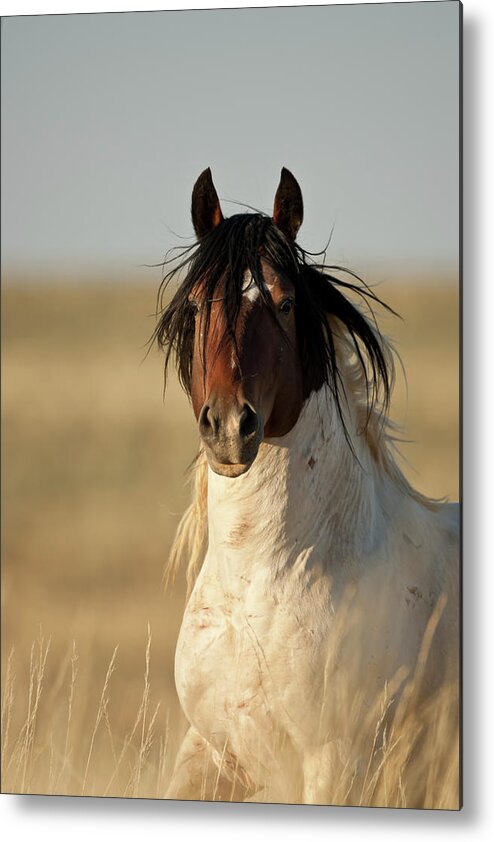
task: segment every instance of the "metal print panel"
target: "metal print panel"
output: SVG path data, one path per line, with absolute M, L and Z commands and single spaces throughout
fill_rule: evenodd
M 2 792 L 456 810 L 461 806 L 458 468 L 460 68 L 461 4 L 445 2 L 88 15 L 15 17 L 2 20 L 2 425 L 2 687 Z

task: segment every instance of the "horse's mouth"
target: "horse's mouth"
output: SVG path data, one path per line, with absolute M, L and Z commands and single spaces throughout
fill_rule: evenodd
M 236 478 L 247 472 L 253 464 L 254 459 L 246 463 L 226 463 L 218 462 L 210 453 L 206 452 L 209 465 L 215 474 L 229 478 Z
M 263 428 L 261 424 L 257 429 L 240 441 L 234 436 L 224 437 L 219 441 L 209 442 L 202 437 L 206 455 L 209 465 L 214 473 L 223 477 L 236 478 L 248 472 L 257 457 L 263 436 Z

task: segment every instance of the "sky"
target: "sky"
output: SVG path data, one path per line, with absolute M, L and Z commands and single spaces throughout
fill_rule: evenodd
M 51 271 L 133 273 L 141 264 L 159 262 L 171 246 L 192 242 L 190 198 L 194 180 L 209 165 L 226 215 L 243 210 L 230 200 L 238 200 L 270 213 L 282 165 L 290 168 L 301 185 L 306 213 L 298 241 L 310 251 L 322 250 L 331 236 L 327 260 L 364 271 L 371 264 L 410 272 L 454 270 L 458 260 L 459 193 L 458 180 L 459 4 L 453 0 L 440 2 L 281 8 L 18 17 L 2 19 L 1 55 L 2 227 L 2 270 L 36 276 Z

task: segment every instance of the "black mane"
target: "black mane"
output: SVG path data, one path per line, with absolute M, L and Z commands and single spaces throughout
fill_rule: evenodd
M 172 354 L 176 357 L 179 379 L 190 396 L 195 326 L 194 312 L 189 299 L 190 293 L 198 283 L 202 282 L 206 306 L 205 337 L 208 329 L 212 301 L 220 281 L 227 279 L 221 294 L 227 326 L 225 338 L 234 339 L 236 322 L 241 307 L 244 272 L 249 269 L 265 304 L 272 310 L 272 303 L 263 283 L 261 261 L 262 256 L 295 286 L 295 315 L 306 397 L 326 383 L 332 391 L 343 423 L 342 401 L 345 397 L 343 382 L 339 370 L 333 334 L 328 322 L 328 316 L 336 318 L 341 322 L 354 350 L 365 381 L 367 396 L 367 419 L 377 406 L 385 417 L 389 405 L 392 377 L 389 349 L 379 331 L 372 307 L 376 303 L 393 312 L 353 273 L 335 266 L 326 266 L 312 260 L 313 256 L 283 234 L 268 216 L 259 213 L 235 215 L 223 220 L 219 225 L 193 245 L 180 249 L 179 259 L 165 260 L 163 267 L 176 264 L 164 277 L 158 292 L 157 313 L 159 320 L 152 338 L 165 351 L 165 376 Z M 367 307 L 368 317 L 342 293 L 341 289 L 356 294 Z M 170 282 L 177 278 L 181 280 L 170 302 L 165 301 Z M 336 271 L 346 273 L 351 280 L 342 280 L 330 273 Z

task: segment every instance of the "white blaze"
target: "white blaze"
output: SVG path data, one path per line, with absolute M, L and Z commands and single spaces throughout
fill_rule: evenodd
M 259 289 L 255 282 L 250 270 L 247 269 L 244 274 L 242 287 L 243 297 L 245 297 L 252 303 L 256 301 L 259 295 Z

